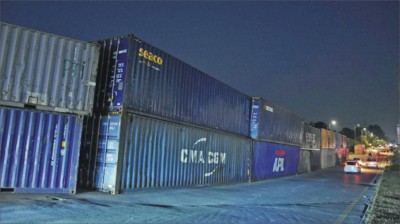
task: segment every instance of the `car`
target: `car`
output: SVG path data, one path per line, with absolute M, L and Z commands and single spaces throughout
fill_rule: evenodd
M 359 173 L 357 174 L 361 173 L 361 167 L 356 160 L 348 160 L 345 165 L 344 168 L 344 172 L 347 173 Z
M 365 166 L 369 168 L 379 168 L 378 163 L 376 158 L 370 157 L 368 158 L 367 159 Z
M 357 161 L 357 163 L 361 166 L 363 166 L 363 163 L 361 159 L 359 158 L 355 158 L 357 157 L 353 158 L 353 160 Z

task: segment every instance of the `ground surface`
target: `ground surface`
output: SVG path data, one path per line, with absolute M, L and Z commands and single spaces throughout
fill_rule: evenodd
M 363 174 L 344 174 L 342 165 L 301 175 L 284 177 L 251 183 L 200 188 L 182 189 L 173 189 L 149 191 L 139 191 L 116 195 L 100 192 L 81 192 L 75 195 L 37 194 L 22 194 L 4 193 L 0 194 L 0 223 L 152 223 L 192 223 L 324 223 L 361 223 L 366 207 L 370 202 L 367 198 L 373 198 L 377 188 L 381 174 L 377 169 L 363 169 Z

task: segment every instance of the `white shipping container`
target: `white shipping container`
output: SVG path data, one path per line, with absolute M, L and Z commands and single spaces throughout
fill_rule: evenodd
M 42 32 L 4 23 L 0 23 L 0 105 L 19 107 L 27 107 L 45 110 L 63 112 L 86 115 L 92 113 L 95 85 L 99 55 L 99 47 L 97 44 L 85 42 Z

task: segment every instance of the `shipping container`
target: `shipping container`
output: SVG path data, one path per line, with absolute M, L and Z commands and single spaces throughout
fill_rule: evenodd
M 300 174 L 301 173 L 307 173 L 311 171 L 311 150 L 308 150 L 300 149 L 299 154 L 299 158 L 298 171 L 296 171 Z
M 81 146 L 81 150 L 79 159 L 79 163 L 78 182 L 77 184 L 78 188 L 94 189 L 95 177 L 95 173 L 97 153 L 100 122 L 101 116 L 95 114 L 91 116 L 85 116 L 83 123 L 83 129 Z
M 303 126 L 304 120 L 298 116 L 282 107 L 276 104 L 270 102 L 264 99 L 253 97 L 252 102 L 252 106 L 250 126 L 250 135 L 253 139 L 271 142 L 287 144 L 291 144 L 300 146 L 302 144 L 303 132 Z
M 98 62 L 99 58 L 99 46 L 96 44 L 84 42 L 12 25 L 0 22 L 0 105 L 6 106 L 35 108 L 41 110 L 61 112 L 87 115 L 92 113 Z
M 18 192 L 66 193 L 76 193 L 76 186 L 79 152 L 82 128 L 82 120 L 79 116 L 12 108 L 0 107 L 0 185 L 1 191 Z
M 321 150 L 310 150 L 310 163 L 311 171 L 321 170 Z
M 343 164 L 344 161 L 346 161 L 346 157 L 347 153 L 346 148 L 343 148 L 347 145 L 344 145 L 344 141 L 345 137 L 339 133 L 335 133 L 336 147 L 336 164 L 339 165 Z
M 301 148 L 302 149 L 318 150 L 321 149 L 321 130 L 312 126 L 308 124 L 304 124 L 303 129 L 303 136 Z
M 122 115 L 107 115 L 100 117 L 100 122 L 98 142 L 98 148 L 96 154 L 95 180 L 94 188 L 99 190 L 116 194 L 120 192 L 133 191 L 140 189 L 157 188 L 188 187 L 238 183 L 249 181 L 251 146 L 251 140 L 246 137 L 218 132 L 211 129 L 206 129 L 174 123 L 131 113 L 122 113 Z M 83 150 L 82 154 L 87 154 Z
M 253 147 L 252 176 L 252 180 L 259 180 L 268 178 L 281 176 L 288 175 L 292 175 L 297 173 L 298 164 L 299 160 L 299 147 L 289 145 L 277 144 L 268 142 L 258 141 L 253 141 Z
M 336 147 L 335 132 L 330 130 L 324 129 L 322 127 L 321 132 L 321 148 L 324 149 L 335 149 Z
M 114 113 L 124 111 L 153 115 L 157 118 L 201 126 L 247 136 L 249 131 L 250 97 L 185 63 L 157 48 L 139 39 L 133 35 L 129 35 L 101 41 L 97 41 L 101 47 L 97 93 L 95 107 L 106 113 Z
M 336 153 L 335 149 L 321 149 L 321 168 L 324 169 L 330 167 L 335 166 L 336 162 Z

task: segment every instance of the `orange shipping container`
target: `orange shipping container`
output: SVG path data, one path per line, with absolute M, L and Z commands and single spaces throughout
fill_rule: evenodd
M 335 136 L 335 132 L 325 129 L 321 129 L 321 148 L 326 149 L 335 149 L 336 147 Z

